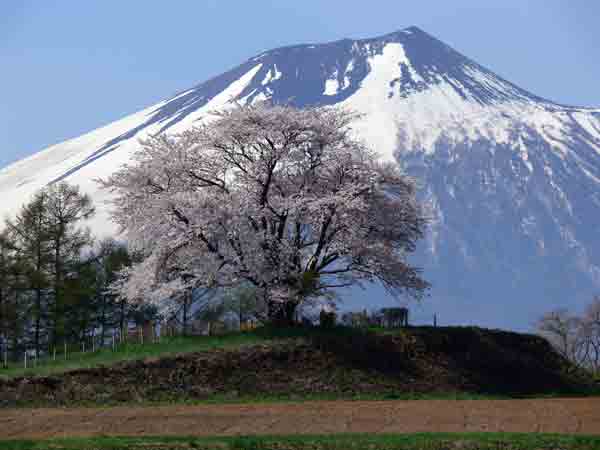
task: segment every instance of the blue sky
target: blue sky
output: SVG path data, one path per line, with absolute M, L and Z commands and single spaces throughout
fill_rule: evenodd
M 518 85 L 536 94 L 562 103 L 600 107 L 600 26 L 600 3 L 596 0 L 411 0 L 345 0 L 261 1 L 231 0 L 174 0 L 167 2 L 152 0 L 1 0 L 0 5 L 0 167 L 56 143 L 91 130 L 170 96 L 222 72 L 267 49 L 290 44 L 372 37 L 416 25 Z

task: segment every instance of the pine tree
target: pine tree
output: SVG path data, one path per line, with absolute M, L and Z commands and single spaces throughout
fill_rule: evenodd
M 93 241 L 89 228 L 80 227 L 80 222 L 93 216 L 95 210 L 88 195 L 81 194 L 78 187 L 62 182 L 49 187 L 44 191 L 47 198 L 46 221 L 52 255 L 51 264 L 53 300 L 53 307 L 51 312 L 52 330 L 52 343 L 56 345 L 66 338 L 65 319 L 65 298 L 68 294 L 65 290 L 69 284 L 69 277 L 75 276 L 81 260 L 81 255 L 84 248 L 91 245 Z
M 31 301 L 30 288 L 26 272 L 27 262 L 23 255 L 17 252 L 11 244 L 9 250 L 6 268 L 6 295 L 3 300 L 3 316 L 5 320 L 5 329 L 4 327 L 6 349 L 10 352 L 13 360 L 18 360 L 30 340 L 31 322 Z
M 0 358 L 7 351 L 8 343 L 8 324 L 7 317 L 9 297 L 11 292 L 10 277 L 12 266 L 12 254 L 13 247 L 10 242 L 6 233 L 2 233 L 0 236 Z
M 104 342 L 109 335 L 107 330 L 117 328 L 122 330 L 125 325 L 129 312 L 128 304 L 109 287 L 116 280 L 120 270 L 131 265 L 131 258 L 125 245 L 112 239 L 106 239 L 100 243 L 97 250 L 89 257 L 93 264 L 95 290 L 92 301 L 95 312 L 95 325 L 100 329 L 100 342 Z
M 47 298 L 49 286 L 50 264 L 50 238 L 46 224 L 47 195 L 45 191 L 39 191 L 28 204 L 24 205 L 13 221 L 6 220 L 6 234 L 8 239 L 12 241 L 19 262 L 17 273 L 13 272 L 14 282 L 21 278 L 20 292 L 15 294 L 19 299 L 18 304 L 23 309 L 28 302 L 27 315 L 27 320 L 33 335 L 31 339 L 35 352 L 39 356 L 46 337 L 47 305 Z M 13 313 L 19 315 L 20 310 Z

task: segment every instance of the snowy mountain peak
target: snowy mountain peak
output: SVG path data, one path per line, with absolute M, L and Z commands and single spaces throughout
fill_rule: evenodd
M 260 53 L 227 72 L 180 93 L 174 97 L 87 134 L 46 149 L 0 171 L 0 214 L 13 214 L 39 187 L 64 178 L 92 195 L 100 211 L 91 226 L 101 235 L 114 232 L 104 201 L 110 197 L 92 180 L 110 175 L 139 148 L 138 139 L 161 132 L 176 133 L 208 119 L 210 111 L 258 101 L 307 105 L 342 105 L 364 114 L 352 129 L 389 161 L 397 161 L 423 183 L 422 198 L 430 207 L 434 221 L 418 257 L 434 286 L 432 307 L 450 322 L 474 321 L 482 324 L 527 328 L 540 312 L 572 300 L 575 307 L 600 289 L 600 249 L 597 237 L 600 221 L 600 109 L 563 106 L 531 94 L 490 71 L 419 28 L 411 27 L 375 38 L 288 46 Z M 519 321 L 510 324 L 503 315 L 510 302 L 522 312 Z

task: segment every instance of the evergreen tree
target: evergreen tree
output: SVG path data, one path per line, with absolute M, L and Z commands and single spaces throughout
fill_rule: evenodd
M 51 267 L 53 299 L 53 306 L 51 311 L 52 333 L 52 342 L 54 346 L 65 339 L 65 299 L 68 294 L 65 289 L 68 285 L 72 285 L 72 277 L 76 275 L 84 248 L 93 243 L 89 228 L 80 227 L 80 222 L 93 216 L 95 210 L 88 195 L 81 194 L 78 187 L 63 182 L 48 187 L 44 193 L 47 197 L 46 218 L 52 256 Z
M 32 331 L 31 343 L 37 355 L 39 356 L 47 336 L 47 306 L 50 275 L 50 237 L 48 232 L 46 215 L 47 207 L 47 195 L 46 191 L 39 191 L 30 202 L 24 205 L 13 221 L 6 220 L 6 237 L 11 241 L 19 263 L 13 274 L 13 280 L 19 287 L 13 286 L 14 290 L 18 288 L 21 292 L 15 294 L 19 300 L 19 307 L 26 310 L 28 326 Z M 20 313 L 15 310 L 14 315 Z
M 116 294 L 110 287 L 116 280 L 120 270 L 131 265 L 131 257 L 125 245 L 112 239 L 106 239 L 100 243 L 97 253 L 94 257 L 95 278 L 96 288 L 94 302 L 96 306 L 96 324 L 100 331 L 100 341 L 103 343 L 108 336 L 108 330 L 114 328 L 123 329 L 130 313 L 128 304 L 124 298 Z
M 133 259 L 124 244 L 108 239 L 96 246 L 88 228 L 81 223 L 94 214 L 94 208 L 88 196 L 80 193 L 78 187 L 60 183 L 38 191 L 13 219 L 5 221 L 4 231 L 0 233 L 0 353 L 8 352 L 13 359 L 21 358 L 24 351 L 34 349 L 39 357 L 46 351 L 50 352 L 64 343 L 77 343 L 95 336 L 97 344 L 106 342 L 110 329 L 125 328 L 130 320 L 145 320 L 156 315 L 155 308 L 145 306 L 137 308 L 133 307 L 111 287 L 123 270 L 131 265 Z
M 7 349 L 8 345 L 8 326 L 9 324 L 7 320 L 8 305 L 11 290 L 10 283 L 10 278 L 12 267 L 12 252 L 13 248 L 5 232 L 0 235 L 0 356 L 2 356 Z
M 8 248 L 9 252 L 5 254 L 5 286 L 5 294 L 3 300 L 3 310 L 5 342 L 6 347 L 13 360 L 17 360 L 21 355 L 30 341 L 31 327 L 31 314 L 30 316 L 31 296 L 27 294 L 30 291 L 25 269 L 28 266 L 26 260 L 21 253 L 16 252 L 11 243 Z

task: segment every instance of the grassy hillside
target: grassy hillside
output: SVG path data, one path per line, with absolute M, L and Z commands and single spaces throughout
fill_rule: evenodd
M 220 348 L 238 348 L 244 345 L 263 342 L 268 336 L 255 333 L 236 333 L 222 336 L 165 337 L 158 343 L 124 343 L 117 345 L 114 351 L 110 348 L 99 349 L 94 352 L 89 351 L 85 353 L 79 352 L 68 353 L 67 359 L 63 354 L 58 354 L 56 360 L 48 358 L 42 359 L 36 367 L 31 359 L 26 369 L 23 363 L 10 363 L 7 368 L 0 368 L 0 380 L 13 378 L 55 375 L 77 369 L 89 369 L 148 358 L 154 358 L 177 354 L 183 354 L 193 352 L 207 351 Z
M 0 406 L 26 405 L 57 406 L 157 402 L 182 402 L 284 400 L 351 398 L 391 398 L 506 397 L 585 394 L 593 392 L 591 379 L 552 350 L 548 343 L 537 336 L 476 328 L 445 328 L 417 327 L 392 332 L 381 330 L 360 331 L 344 328 L 329 330 L 312 329 L 262 330 L 216 338 L 192 338 L 168 341 L 143 348 L 129 348 L 118 354 L 102 353 L 84 358 L 69 365 L 69 361 L 39 370 L 55 375 L 0 380 Z M 18 369 L 12 369 L 11 375 L 19 374 Z

